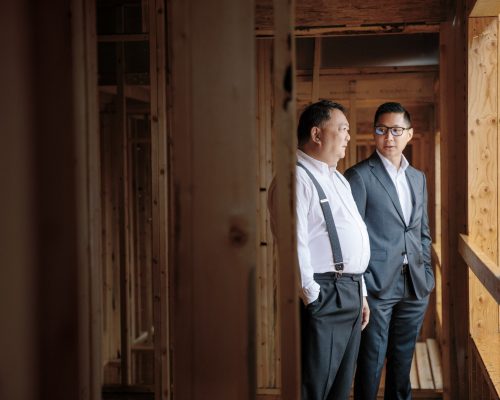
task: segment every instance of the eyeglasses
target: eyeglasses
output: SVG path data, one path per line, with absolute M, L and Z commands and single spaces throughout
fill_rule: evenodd
M 378 126 L 376 127 L 375 128 L 375 134 L 382 136 L 382 135 L 386 135 L 388 131 L 394 136 L 400 136 L 405 132 L 403 131 L 408 130 L 412 128 L 394 127 Z

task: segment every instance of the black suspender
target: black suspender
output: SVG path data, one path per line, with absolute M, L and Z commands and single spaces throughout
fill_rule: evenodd
M 325 220 L 328 234 L 332 250 L 335 270 L 341 274 L 344 268 L 341 248 L 338 236 L 331 209 L 327 198 L 320 184 L 308 169 L 304 165 L 297 161 L 298 166 L 304 169 L 314 184 L 317 190 L 319 196 L 320 204 Z

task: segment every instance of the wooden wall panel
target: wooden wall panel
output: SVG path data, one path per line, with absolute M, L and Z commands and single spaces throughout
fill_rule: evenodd
M 469 198 L 468 216 L 469 236 L 493 262 L 498 262 L 498 185 L 499 181 L 498 170 L 498 119 L 499 115 L 498 92 L 498 49 L 497 45 L 498 25 L 498 18 L 486 17 L 482 18 L 470 18 L 469 23 L 469 96 L 468 123 L 469 143 L 468 150 L 469 184 L 468 188 Z M 498 308 L 472 272 L 469 272 L 470 309 L 470 334 L 474 336 L 498 330 Z
M 256 225 L 256 207 L 257 151 L 255 137 L 255 109 L 254 2 L 223 0 L 215 2 L 190 0 L 182 2 L 171 2 L 169 18 L 171 24 L 170 46 L 172 105 L 173 216 L 171 241 L 173 277 L 171 288 L 173 292 L 172 314 L 174 395 L 176 399 L 216 398 L 221 400 L 248 399 L 255 397 L 255 346 L 253 333 L 255 325 Z

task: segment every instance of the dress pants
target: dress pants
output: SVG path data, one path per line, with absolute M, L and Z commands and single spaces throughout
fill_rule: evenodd
M 415 346 L 428 304 L 429 296 L 419 299 L 415 296 L 409 272 L 404 265 L 393 298 L 389 299 L 381 299 L 368 295 L 368 301 L 370 308 L 370 322 L 364 330 L 362 335 L 355 380 L 354 393 L 355 400 L 376 400 L 385 358 L 387 358 L 384 399 L 389 400 L 398 399 L 411 400 L 410 370 Z
M 361 275 L 343 274 L 340 278 L 334 273 L 314 274 L 314 279 L 320 286 L 320 294 L 318 299 L 306 306 L 301 308 L 302 376 L 302 400 L 344 400 L 348 399 L 352 383 L 359 346 L 361 331 L 362 292 Z

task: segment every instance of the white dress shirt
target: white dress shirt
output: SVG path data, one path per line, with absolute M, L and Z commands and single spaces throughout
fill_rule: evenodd
M 396 189 L 400 204 L 402 209 L 405 222 L 407 227 L 410 221 L 413 205 L 411 190 L 406 176 L 405 172 L 409 165 L 409 163 L 403 154 L 402 157 L 400 168 L 398 169 L 386 158 L 377 150 L 378 154 Z M 404 260 L 404 264 L 409 262 L 405 253 Z
M 302 296 L 304 303 L 308 304 L 317 299 L 320 287 L 313 277 L 314 273 L 335 272 L 332 250 L 324 218 L 316 188 L 308 175 L 301 167 L 296 167 L 297 234 L 298 256 L 301 278 Z M 370 257 L 370 247 L 368 234 L 366 226 L 359 213 L 348 182 L 334 167 L 330 167 L 325 163 L 314 159 L 298 149 L 297 158 L 315 177 L 323 189 L 329 201 L 338 235 L 343 257 L 345 273 L 365 273 Z M 362 279 L 363 293 L 366 297 L 366 286 Z

